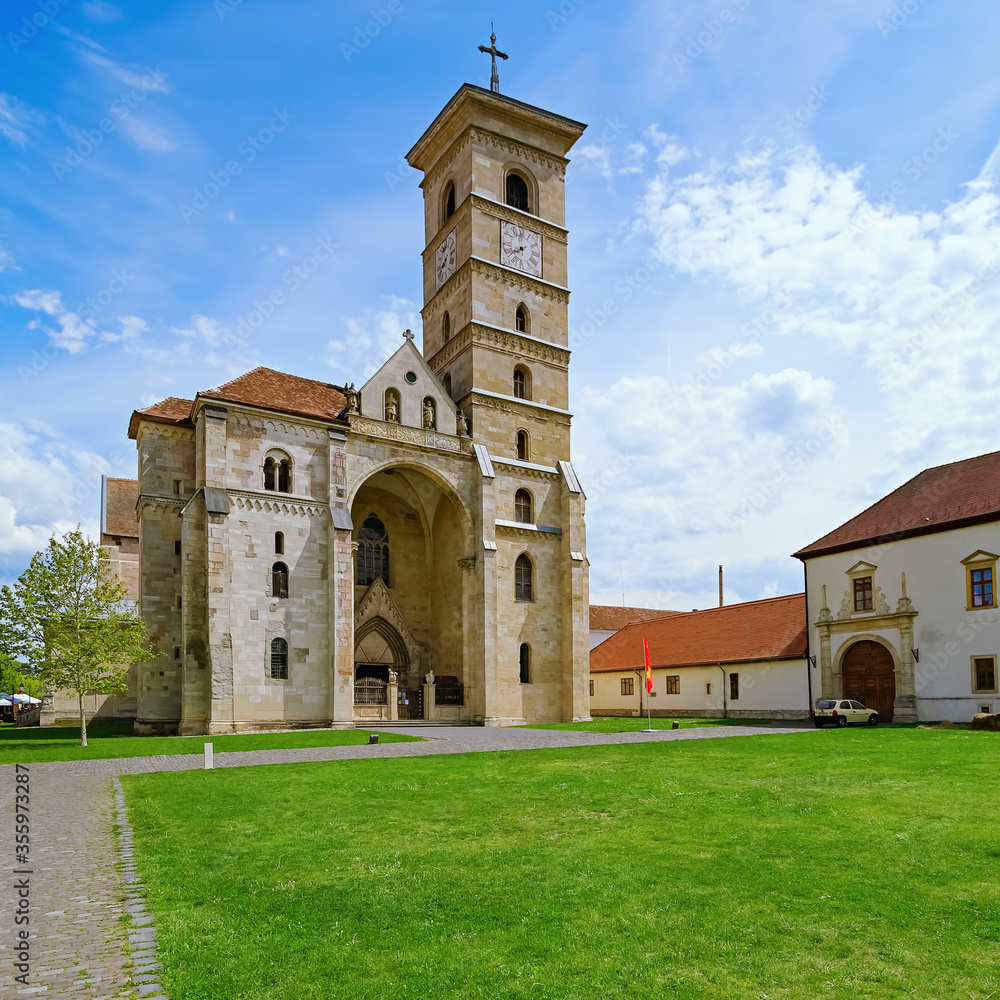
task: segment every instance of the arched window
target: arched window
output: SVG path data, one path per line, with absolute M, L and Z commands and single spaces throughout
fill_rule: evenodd
M 442 379 L 442 383 L 449 398 L 452 398 L 452 379 L 450 373 L 446 373 Z
M 286 640 L 280 637 L 272 640 L 270 648 L 270 673 L 271 679 L 288 679 L 288 646 Z
M 519 366 L 514 369 L 512 382 L 513 386 L 513 394 L 516 398 L 527 399 L 531 399 L 531 375 L 527 368 Z
M 456 209 L 455 187 L 454 182 L 449 182 L 446 188 L 444 199 L 444 220 L 446 221 L 452 217 Z
M 519 662 L 520 684 L 526 684 L 530 683 L 530 646 L 526 643 L 520 644 Z
M 367 586 L 380 577 L 389 586 L 389 553 L 388 536 L 383 522 L 372 513 L 363 523 L 358 536 L 358 545 L 356 579 L 358 585 Z
M 275 532 L 274 541 L 274 553 L 279 555 L 284 554 L 284 537 L 283 532 L 277 531 L 279 532 Z
M 530 211 L 529 204 L 529 191 L 527 182 L 519 175 L 513 172 L 508 174 L 506 181 L 506 203 L 512 207 L 526 212 Z
M 523 306 L 518 306 L 515 315 L 515 330 L 518 332 L 528 332 L 528 321 L 527 312 Z
M 443 318 L 442 325 L 443 340 L 446 344 L 450 340 L 451 334 L 451 325 L 450 314 L 446 311 Z
M 516 451 L 518 460 L 527 461 L 529 458 L 529 445 L 528 436 L 525 431 L 518 431 L 516 437 Z
M 532 563 L 527 554 L 523 553 L 517 557 L 515 568 L 515 600 L 519 602 L 529 602 L 533 601 L 532 592 Z
M 263 470 L 264 486 L 265 490 L 288 493 L 292 492 L 291 460 L 287 457 L 280 454 L 276 456 L 272 455 L 265 458 Z
M 528 524 L 532 523 L 532 499 L 530 493 L 524 489 L 518 489 L 515 494 L 515 520 L 520 523 L 524 523 Z
M 276 562 L 272 568 L 272 592 L 271 596 L 274 598 L 288 598 L 288 585 L 289 575 L 287 565 L 281 562 Z

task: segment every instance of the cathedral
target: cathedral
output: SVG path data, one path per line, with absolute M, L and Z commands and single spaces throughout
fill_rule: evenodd
M 136 527 L 101 526 L 118 571 L 133 573 L 143 619 L 159 656 L 135 669 L 132 687 L 115 714 L 134 714 L 136 733 L 210 734 L 266 728 L 364 725 L 405 719 L 494 726 L 589 718 L 588 570 L 584 521 L 585 497 L 571 463 L 570 441 L 567 258 L 564 189 L 567 155 L 586 126 L 478 86 L 463 85 L 406 156 L 424 175 L 423 354 L 407 330 L 396 353 L 361 387 L 336 385 L 262 368 L 188 399 L 171 398 L 133 413 L 128 431 L 138 448 L 138 481 L 108 480 L 105 508 Z M 136 497 L 134 522 L 122 512 L 122 497 Z

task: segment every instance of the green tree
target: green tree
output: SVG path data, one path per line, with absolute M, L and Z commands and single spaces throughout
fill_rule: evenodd
M 29 566 L 13 586 L 5 585 L 0 592 L 0 624 L 8 650 L 21 662 L 25 671 L 41 679 L 48 690 L 72 690 L 78 697 L 82 746 L 87 746 L 86 719 L 83 698 L 86 693 L 112 695 L 126 690 L 128 666 L 152 659 L 157 653 L 149 646 L 144 623 L 126 599 L 125 588 L 112 571 L 107 554 L 77 528 L 59 539 L 52 537 L 46 549 L 35 554 Z

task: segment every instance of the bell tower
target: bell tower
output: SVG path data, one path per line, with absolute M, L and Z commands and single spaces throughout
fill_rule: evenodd
M 468 419 L 473 440 L 495 454 L 549 466 L 569 460 L 567 231 L 565 227 L 565 156 L 584 131 L 586 125 L 467 83 L 456 93 L 406 157 L 410 165 L 422 171 L 425 213 L 423 344 L 425 358 Z
M 589 718 L 588 572 L 585 551 L 584 496 L 570 462 L 567 237 L 564 194 L 567 153 L 585 130 L 585 125 L 501 95 L 495 67 L 492 90 L 464 84 L 407 155 L 408 163 L 422 171 L 425 214 L 423 345 L 425 359 L 467 422 L 472 441 L 468 479 L 473 520 L 470 555 L 465 559 L 461 599 L 468 610 L 466 642 L 475 669 L 467 670 L 470 719 L 490 725 Z M 493 37 L 486 53 L 503 60 Z

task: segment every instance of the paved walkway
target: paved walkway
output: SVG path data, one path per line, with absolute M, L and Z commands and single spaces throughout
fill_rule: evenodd
M 124 759 L 30 764 L 31 870 L 31 968 L 28 987 L 13 980 L 14 911 L 16 906 L 11 845 L 5 849 L 6 876 L 0 889 L 0 998 L 48 996 L 87 997 L 97 1000 L 140 996 L 149 1000 L 165 1000 L 156 981 L 155 934 L 144 907 L 131 853 L 131 834 L 123 811 L 119 816 L 112 792 L 112 780 L 123 774 L 200 769 L 204 764 L 202 755 L 164 755 Z M 797 726 L 753 727 L 732 726 L 615 734 L 581 733 L 549 730 L 424 727 L 378 727 L 379 731 L 419 735 L 427 742 L 219 753 L 214 758 L 215 767 L 419 756 L 456 753 L 546 749 L 814 732 Z M 11 765 L 0 767 L 0 784 L 8 804 L 14 806 L 15 770 Z M 132 916 L 131 959 L 124 956 L 126 932 L 120 920 L 126 911 Z M 13 809 L 2 810 L 8 818 L 4 843 L 13 845 Z M 116 821 L 123 829 L 121 858 L 116 851 L 114 832 Z

